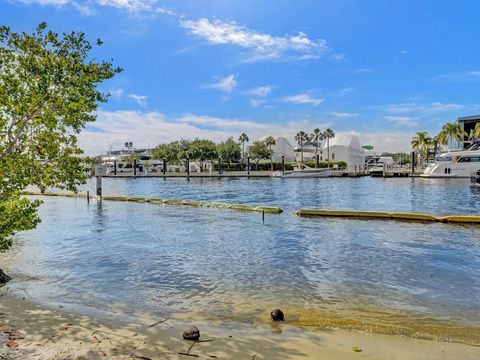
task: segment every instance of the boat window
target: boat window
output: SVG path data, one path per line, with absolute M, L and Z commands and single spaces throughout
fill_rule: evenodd
M 441 157 L 443 156 L 438 156 L 434 159 L 437 161 L 451 161 L 452 159 L 452 157 L 450 156 Z
M 480 157 L 460 157 L 458 161 L 459 163 L 468 162 L 480 162 Z
M 118 168 L 123 168 L 124 164 L 120 163 L 119 165 L 118 163 Z

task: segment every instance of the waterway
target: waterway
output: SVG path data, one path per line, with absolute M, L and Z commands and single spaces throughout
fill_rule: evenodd
M 279 206 L 285 210 L 281 215 L 267 214 L 263 224 L 261 214 L 220 209 L 119 202 L 88 202 L 83 198 L 46 197 L 40 211 L 42 222 L 35 230 L 18 234 L 14 248 L 2 257 L 8 256 L 8 270 L 17 277 L 10 287 L 22 289 L 36 300 L 132 315 L 142 312 L 157 317 L 235 321 L 244 323 L 267 322 L 269 311 L 278 307 L 284 310 L 288 322 L 308 329 L 312 327 L 353 329 L 480 345 L 480 226 L 437 223 L 399 222 L 381 220 L 317 219 L 296 217 L 292 211 L 302 208 L 375 210 L 422 212 L 438 215 L 459 214 L 480 214 L 480 190 L 469 186 L 468 181 L 460 180 L 407 178 L 389 179 L 364 177 L 356 179 L 173 179 L 103 179 L 104 194 L 153 197 L 168 199 L 190 199 Z M 93 182 L 81 189 L 94 192 Z

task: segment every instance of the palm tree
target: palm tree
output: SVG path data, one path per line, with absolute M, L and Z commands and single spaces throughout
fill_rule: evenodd
M 452 123 L 448 123 L 443 126 L 442 129 L 438 135 L 439 140 L 440 144 L 444 145 L 448 145 L 449 139 L 450 141 L 455 140 L 459 142 L 462 142 L 466 133 L 459 122 L 454 122 Z
M 296 134 L 295 139 L 300 147 L 301 153 L 301 162 L 303 163 L 304 160 L 303 155 L 303 145 L 306 140 L 307 142 L 309 138 L 308 134 L 303 131 L 300 131 Z
M 417 133 L 411 142 L 412 148 L 415 150 L 420 150 L 421 152 L 421 158 L 423 161 L 423 158 L 426 154 L 429 146 L 432 144 L 432 140 L 426 131 L 420 131 L 422 132 L 417 132 Z
M 273 171 L 273 153 L 272 146 L 276 144 L 276 143 L 275 139 L 271 136 L 269 136 L 264 140 L 265 144 L 269 147 L 270 154 L 271 166 L 271 171 Z
M 473 130 L 472 128 L 469 135 L 469 140 L 473 140 L 471 139 L 480 137 L 480 122 L 477 122 Z
M 329 128 L 327 128 L 322 134 L 323 138 L 326 139 L 327 139 L 327 158 L 328 168 L 329 166 L 330 157 L 329 150 L 329 139 L 334 137 L 335 135 L 333 130 Z
M 431 144 L 433 147 L 434 158 L 435 158 L 438 150 L 439 142 L 439 138 L 438 136 L 434 136 L 431 140 Z
M 243 165 L 244 162 L 245 148 L 245 142 L 247 142 L 248 144 L 249 139 L 246 133 L 242 133 L 239 137 L 239 139 L 238 139 L 242 146 L 242 157 L 241 161 Z
M 315 160 L 317 160 L 318 156 L 318 148 L 319 144 L 323 139 L 323 134 L 319 128 L 315 128 L 312 133 L 311 136 L 312 141 L 315 143 Z M 317 162 L 315 166 L 316 168 L 317 166 Z

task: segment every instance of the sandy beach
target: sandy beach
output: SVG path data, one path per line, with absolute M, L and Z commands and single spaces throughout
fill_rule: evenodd
M 285 323 L 276 325 L 210 322 L 191 322 L 170 319 L 154 319 L 140 316 L 126 319 L 117 314 L 92 317 L 69 311 L 62 305 L 49 305 L 37 303 L 20 293 L 11 291 L 7 286 L 1 289 L 0 306 L 0 359 L 145 359 L 290 359 L 357 359 L 361 358 L 376 359 L 478 359 L 480 349 L 467 345 L 420 340 L 397 336 L 389 336 L 347 331 L 321 331 L 314 328 L 302 329 Z M 201 332 L 200 342 L 184 341 L 181 336 L 183 330 L 190 322 L 199 327 Z

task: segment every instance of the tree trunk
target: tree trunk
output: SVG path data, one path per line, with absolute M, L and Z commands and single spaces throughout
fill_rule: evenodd
M 329 169 L 330 165 L 330 158 L 329 154 L 330 156 L 329 151 L 329 137 L 327 137 L 327 165 Z
M 304 160 L 303 151 L 303 143 L 300 144 L 301 152 L 301 162 L 303 165 Z

